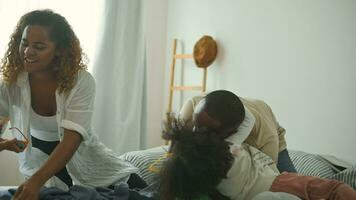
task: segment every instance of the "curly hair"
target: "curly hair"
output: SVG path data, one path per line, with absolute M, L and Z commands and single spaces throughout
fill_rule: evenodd
M 173 126 L 170 132 L 166 132 L 165 137 L 172 140 L 174 144 L 171 149 L 171 156 L 166 160 L 160 173 L 161 182 L 160 191 L 161 199 L 170 200 L 178 199 L 185 200 L 197 199 L 206 196 L 208 196 L 213 199 L 224 199 L 227 197 L 221 198 L 224 196 L 215 197 L 217 192 L 216 187 L 224 177 L 225 178 L 228 171 L 231 167 L 233 161 L 233 157 L 229 148 L 229 143 L 220 138 L 217 134 L 207 129 L 201 132 L 197 132 L 187 128 L 184 126 Z
M 21 42 L 21 38 L 24 30 L 28 25 L 37 25 L 48 28 L 50 39 L 56 44 L 56 48 L 61 50 L 62 53 L 60 57 L 55 57 L 53 68 L 56 76 L 60 93 L 64 92 L 65 93 L 69 92 L 74 87 L 77 72 L 82 69 L 87 70 L 86 63 L 87 59 L 80 46 L 80 42 L 69 24 L 65 18 L 49 9 L 43 10 L 34 10 L 22 16 L 10 38 L 10 42 L 8 44 L 8 48 L 1 62 L 1 71 L 4 82 L 9 85 L 17 81 L 18 74 L 24 70 L 23 63 L 20 58 L 19 47 Z

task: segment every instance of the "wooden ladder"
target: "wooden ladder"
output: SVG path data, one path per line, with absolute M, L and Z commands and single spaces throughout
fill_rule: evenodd
M 169 93 L 168 106 L 167 111 L 167 115 L 170 115 L 171 112 L 172 114 L 173 91 L 199 91 L 203 93 L 206 91 L 207 68 L 203 68 L 203 77 L 202 84 L 197 86 L 183 86 L 185 85 L 179 86 L 175 86 L 174 84 L 175 68 L 175 64 L 177 59 L 193 59 L 193 54 L 178 54 L 176 53 L 177 45 L 177 39 L 174 39 L 173 44 L 172 62 L 170 68 L 170 76 Z

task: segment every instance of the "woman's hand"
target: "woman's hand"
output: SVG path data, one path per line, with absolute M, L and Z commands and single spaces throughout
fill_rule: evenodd
M 13 200 L 38 200 L 39 193 L 41 186 L 36 180 L 32 177 L 21 185 L 20 185 L 15 194 Z
M 11 139 L 1 139 L 0 144 L 0 151 L 5 150 L 13 151 L 14 152 L 19 153 L 23 151 L 26 147 L 27 144 L 24 141 L 18 140 L 15 138 Z

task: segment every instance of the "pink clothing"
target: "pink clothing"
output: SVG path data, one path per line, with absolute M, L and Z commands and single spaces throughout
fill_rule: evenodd
M 346 184 L 339 181 L 334 180 L 322 179 L 317 177 L 307 176 L 303 176 L 293 173 L 284 173 L 276 177 L 273 183 L 270 190 L 273 192 L 284 192 L 292 194 L 297 196 L 302 199 L 309 200 L 317 200 L 321 199 L 336 200 L 356 200 L 356 191 L 352 188 Z

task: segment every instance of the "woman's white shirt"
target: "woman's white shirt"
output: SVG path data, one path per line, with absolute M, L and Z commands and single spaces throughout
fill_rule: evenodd
M 95 81 L 91 75 L 86 71 L 82 70 L 78 72 L 75 85 L 67 95 L 63 93 L 59 94 L 58 89 L 56 92 L 56 101 L 57 109 L 56 118 L 58 126 L 58 132 L 60 140 L 63 140 L 64 129 L 73 130 L 82 135 L 82 142 L 70 161 L 66 165 L 68 171 L 75 184 L 90 186 L 107 186 L 120 181 L 126 181 L 131 173 L 137 173 L 138 169 L 129 163 L 118 158 L 113 151 L 109 149 L 99 141 L 96 135 L 92 131 L 91 123 L 95 93 Z M 12 84 L 8 86 L 4 83 L 0 81 L 0 117 L 5 117 L 9 116 L 10 120 L 11 126 L 20 129 L 30 140 L 30 121 L 31 95 L 28 76 L 28 73 L 24 72 L 19 74 L 16 84 Z M 18 154 L 21 173 L 27 178 L 37 171 L 36 160 L 31 158 L 31 148 L 27 148 L 24 152 Z M 17 138 L 21 138 L 19 132 L 13 131 L 13 136 Z

